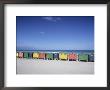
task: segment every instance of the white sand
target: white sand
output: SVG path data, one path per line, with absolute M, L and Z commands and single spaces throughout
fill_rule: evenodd
M 74 61 L 65 61 L 49 60 L 43 60 L 39 59 L 41 60 L 35 59 L 17 59 L 17 74 L 94 74 L 94 62 L 80 62 L 76 61 L 78 62 Z

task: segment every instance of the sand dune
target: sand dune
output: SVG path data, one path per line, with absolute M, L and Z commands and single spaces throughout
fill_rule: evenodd
M 41 60 L 35 59 L 17 59 L 17 74 L 94 74 L 94 62 L 83 62 L 69 61 L 65 61 L 49 60 L 43 60 L 39 59 Z

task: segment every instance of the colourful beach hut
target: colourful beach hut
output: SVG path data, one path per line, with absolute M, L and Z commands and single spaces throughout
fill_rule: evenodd
M 91 62 L 94 62 L 94 54 L 89 54 L 89 60 L 87 61 Z
M 17 51 L 16 56 L 18 59 L 18 53 Z
M 88 59 L 88 54 L 79 54 L 78 57 L 79 61 L 86 61 L 87 63 Z
M 59 53 L 54 53 L 53 56 L 54 60 L 59 60 Z
M 62 60 L 68 60 L 68 54 L 66 53 L 59 53 L 59 59 Z
M 39 57 L 39 53 L 38 52 L 34 52 L 33 54 L 33 58 L 36 59 L 40 58 Z
M 51 53 L 46 53 L 46 59 L 51 60 L 53 60 L 53 54 Z
M 45 59 L 45 53 L 39 53 L 39 59 Z
M 77 59 L 77 54 L 73 53 L 70 53 L 68 56 L 69 61 L 76 61 Z
M 24 58 L 29 58 L 29 53 L 28 52 L 24 52 Z
M 19 52 L 18 55 L 19 58 L 23 58 L 23 52 Z
M 29 52 L 29 58 L 32 59 L 33 57 L 33 53 L 31 52 Z

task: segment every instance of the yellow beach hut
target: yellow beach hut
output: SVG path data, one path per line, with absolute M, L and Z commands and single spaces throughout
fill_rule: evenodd
M 68 60 L 68 54 L 66 53 L 59 53 L 59 59 L 62 60 Z
M 17 51 L 16 56 L 18 59 L 18 53 Z
M 33 58 L 38 59 L 39 57 L 39 53 L 35 52 L 33 54 Z

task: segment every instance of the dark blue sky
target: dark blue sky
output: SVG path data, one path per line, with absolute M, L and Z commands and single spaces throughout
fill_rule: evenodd
M 17 16 L 16 19 L 16 25 L 17 43 L 17 50 L 31 50 L 35 49 L 44 50 L 80 50 L 94 50 L 94 16 Z

